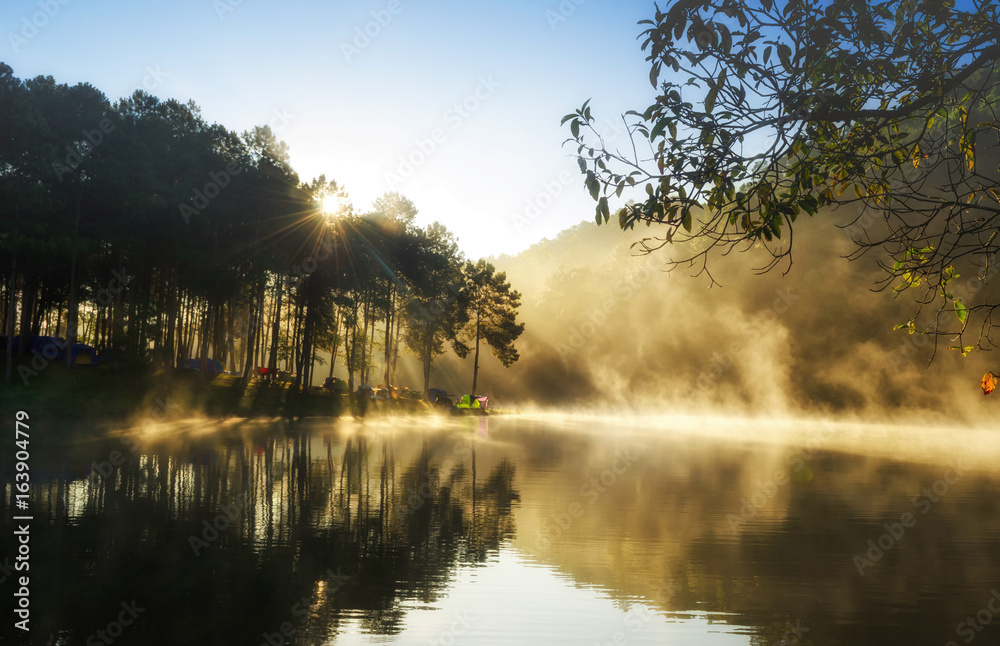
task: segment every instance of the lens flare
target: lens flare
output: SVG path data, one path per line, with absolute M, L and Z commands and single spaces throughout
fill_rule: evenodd
M 341 205 L 340 198 L 334 195 L 325 195 L 320 201 L 321 210 L 327 215 L 334 215 L 339 212 Z

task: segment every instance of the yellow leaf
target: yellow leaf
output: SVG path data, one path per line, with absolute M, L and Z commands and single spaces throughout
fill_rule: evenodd
M 988 395 L 994 391 L 997 385 L 998 377 L 991 372 L 987 372 L 983 377 L 982 382 L 982 388 L 984 395 Z

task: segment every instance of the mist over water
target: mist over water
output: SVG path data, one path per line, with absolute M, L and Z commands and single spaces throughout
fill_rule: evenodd
M 115 643 L 265 643 L 289 620 L 294 644 L 454 643 L 582 643 L 775 645 L 795 630 L 806 631 L 800 644 L 943 644 L 956 638 L 956 624 L 986 604 L 999 579 L 996 446 L 990 432 L 794 419 L 755 420 L 705 416 L 533 414 L 469 417 L 211 421 L 195 419 L 105 429 L 39 452 L 35 467 L 32 579 L 47 592 L 35 601 L 36 643 L 83 644 L 118 613 L 121 602 L 135 599 L 144 614 Z M 997 624 L 984 627 L 981 643 L 995 643 Z M 0 640 L 16 643 L 17 634 L 5 624 Z M 12 549 L 9 532 L 0 539 L 3 549 Z M 12 465 L 0 455 L 0 472 Z
M 758 276 L 768 257 L 759 249 L 710 258 L 708 268 L 719 285 L 712 286 L 707 276 L 690 277 L 699 267 L 664 271 L 665 262 L 686 249 L 669 245 L 647 256 L 637 255 L 631 244 L 656 232 L 656 227 L 623 233 L 616 227 L 583 223 L 514 257 L 501 256 L 494 261 L 524 295 L 521 315 L 527 329 L 518 344 L 521 359 L 507 370 L 490 356 L 482 360 L 480 388 L 505 403 L 521 407 L 654 411 L 767 416 L 834 415 L 864 419 L 982 421 L 993 416 L 992 401 L 982 396 L 978 380 L 996 362 L 989 352 L 974 352 L 965 358 L 947 347 L 958 343 L 947 337 L 930 335 L 892 329 L 914 317 L 918 332 L 938 320 L 942 330 L 953 326 L 954 312 L 937 313 L 938 301 L 918 310 L 917 291 L 876 290 L 886 278 L 872 254 L 851 262 L 843 258 L 857 249 L 849 237 L 859 230 L 843 229 L 857 214 L 843 213 L 798 223 L 793 261 Z M 955 288 L 972 304 L 997 296 L 996 280 L 978 281 L 975 268 L 964 268 Z M 431 380 L 465 391 L 472 364 L 448 356 L 440 361 Z

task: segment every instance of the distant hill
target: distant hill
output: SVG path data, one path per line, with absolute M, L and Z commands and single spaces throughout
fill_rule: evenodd
M 711 288 L 707 276 L 690 277 L 699 267 L 663 272 L 664 261 L 684 250 L 671 244 L 650 255 L 635 254 L 631 244 L 658 231 L 654 228 L 622 233 L 617 227 L 581 223 L 514 256 L 500 256 L 491 260 L 523 295 L 522 317 L 527 329 L 518 344 L 522 359 L 506 371 L 485 351 L 479 381 L 482 391 L 508 403 L 589 407 L 657 408 L 676 411 L 725 410 L 779 415 L 808 412 L 835 412 L 865 415 L 938 412 L 978 418 L 992 410 L 979 392 L 978 381 L 992 359 L 983 353 L 963 359 L 942 338 L 933 363 L 927 367 L 934 349 L 932 337 L 891 330 L 917 310 L 911 297 L 872 290 L 883 275 L 871 260 L 845 261 L 854 244 L 829 216 L 797 224 L 794 263 L 759 276 L 752 271 L 765 260 L 754 251 L 711 260 L 709 267 L 719 284 Z M 446 354 L 435 373 L 462 390 L 471 380 L 471 363 Z M 974 280 L 967 283 L 974 299 L 998 291 L 994 284 L 981 288 Z

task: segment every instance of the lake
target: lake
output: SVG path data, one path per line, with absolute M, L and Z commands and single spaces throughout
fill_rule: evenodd
M 807 421 L 674 417 L 498 415 L 489 417 L 386 417 L 357 420 L 185 421 L 103 429 L 96 436 L 64 443 L 45 437 L 61 429 L 32 428 L 30 520 L 30 634 L 13 627 L 15 537 L 12 451 L 3 453 L 4 595 L 8 619 L 0 630 L 2 644 L 407 644 L 740 645 L 997 644 L 1000 639 L 1000 480 L 997 443 L 990 431 Z

